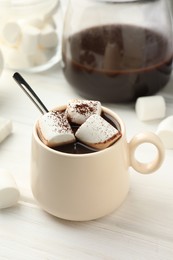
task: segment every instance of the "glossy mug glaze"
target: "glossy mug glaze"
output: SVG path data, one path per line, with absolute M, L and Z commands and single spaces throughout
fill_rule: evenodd
M 130 142 L 127 142 L 126 135 L 125 126 L 123 122 L 116 113 L 102 106 L 103 111 L 107 113 L 117 121 L 122 135 L 122 137 L 110 147 L 103 150 L 92 153 L 82 154 L 72 154 L 60 152 L 52 149 L 43 144 L 37 134 L 36 123 L 33 130 L 32 141 L 31 166 L 31 184 L 33 195 L 43 209 L 53 215 L 68 220 L 83 221 L 95 219 L 102 217 L 112 212 L 120 206 L 127 196 L 129 189 L 129 177 L 128 168 L 132 167 L 138 172 L 146 174 L 156 171 L 162 164 L 164 157 L 164 147 L 158 136 L 153 133 L 141 133 L 134 136 Z M 135 152 L 138 146 L 143 143 L 152 143 L 157 149 L 157 153 L 155 158 L 152 162 L 146 163 L 139 162 L 135 157 Z

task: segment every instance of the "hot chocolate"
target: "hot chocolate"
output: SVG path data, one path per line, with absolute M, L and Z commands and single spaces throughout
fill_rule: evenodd
M 160 33 L 150 29 L 131 25 L 107 25 L 89 28 L 73 35 L 64 41 L 63 48 L 63 68 L 65 76 L 69 82 L 77 91 L 82 97 L 111 102 L 124 102 L 136 100 L 140 96 L 152 95 L 162 88 L 169 80 L 172 69 L 172 58 L 173 54 L 171 40 L 170 42 Z

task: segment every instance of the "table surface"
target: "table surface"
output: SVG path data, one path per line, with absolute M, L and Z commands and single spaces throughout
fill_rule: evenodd
M 59 219 L 50 215 L 41 209 L 34 199 L 30 187 L 30 158 L 31 138 L 32 128 L 35 121 L 41 114 L 12 78 L 14 71 L 4 70 L 0 78 L 0 116 L 12 120 L 13 126 L 13 131 L 11 135 L 0 144 L 0 168 L 6 168 L 11 172 L 15 179 L 20 191 L 20 199 L 17 205 L 6 209 L 0 210 L 0 260 L 6 259 L 37 260 L 48 259 L 52 260 L 56 259 L 78 259 L 83 260 L 87 259 L 144 260 L 173 260 L 173 166 L 173 150 L 166 150 L 166 156 L 162 167 L 155 173 L 148 175 L 143 175 L 136 172 L 133 169 L 129 168 L 130 182 L 130 189 L 127 198 L 121 207 L 111 214 L 103 218 L 87 222 L 75 222 Z M 23 77 L 27 80 L 48 108 L 50 108 L 67 103 L 69 99 L 74 98 L 78 96 L 66 81 L 61 71 L 60 65 L 57 64 L 54 68 L 43 73 L 37 74 L 22 73 Z M 160 120 L 156 120 L 145 123 L 138 120 L 135 111 L 135 104 L 102 104 L 112 109 L 120 115 L 126 124 L 128 142 L 137 132 L 148 131 L 156 131 Z M 172 86 L 173 78 L 170 82 L 160 93 L 165 97 L 167 107 L 166 116 L 173 115 L 173 91 Z M 138 156 L 148 161 L 151 155 L 148 147 L 143 147 Z

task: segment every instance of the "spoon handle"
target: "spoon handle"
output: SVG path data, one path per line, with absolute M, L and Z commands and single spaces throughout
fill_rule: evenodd
M 18 84 L 28 96 L 40 111 L 43 115 L 44 114 L 48 112 L 48 110 L 36 94 L 33 90 L 29 85 L 17 71 L 16 73 L 14 73 L 13 77 Z

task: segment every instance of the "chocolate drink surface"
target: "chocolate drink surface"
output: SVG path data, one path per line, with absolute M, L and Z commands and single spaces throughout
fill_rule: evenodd
M 97 152 L 98 150 L 88 146 L 77 140 L 76 142 L 60 146 L 58 146 L 51 149 L 53 149 L 61 152 L 75 154 L 83 154 Z M 104 112 L 102 112 L 101 116 L 113 126 L 119 130 L 120 132 L 120 128 L 118 122 L 112 117 L 108 114 Z M 79 125 L 73 124 L 71 124 L 71 126 L 74 132 L 78 130 Z
M 81 31 L 69 37 L 64 43 L 62 52 L 64 65 L 63 67 L 64 75 L 68 81 L 81 96 L 92 99 L 109 102 L 125 102 L 134 101 L 140 96 L 152 95 L 165 86 L 169 79 L 171 72 L 173 51 L 171 43 L 159 33 L 142 27 L 127 25 L 106 25 L 91 28 Z

